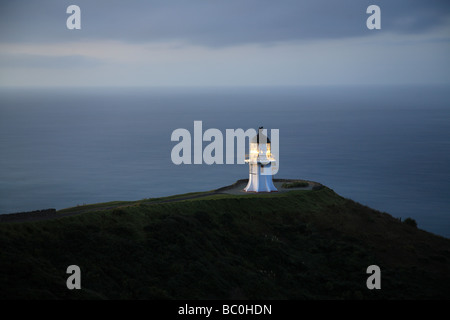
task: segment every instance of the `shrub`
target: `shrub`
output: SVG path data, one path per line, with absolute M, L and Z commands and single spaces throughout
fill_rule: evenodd
M 407 217 L 409 218 L 406 218 L 403 222 L 404 224 L 417 228 L 417 223 L 414 219 Z
M 282 184 L 282 188 L 294 188 L 307 187 L 309 185 L 308 182 L 302 181 L 294 181 L 296 182 L 284 183 Z

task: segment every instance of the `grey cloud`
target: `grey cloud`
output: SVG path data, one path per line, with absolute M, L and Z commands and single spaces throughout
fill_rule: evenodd
M 77 40 L 114 40 L 134 42 L 173 41 L 216 47 L 250 43 L 268 44 L 283 41 L 349 37 L 375 34 L 364 26 L 368 15 L 364 12 L 369 5 L 376 4 L 380 6 L 382 11 L 382 29 L 399 33 L 419 33 L 441 25 L 450 17 L 450 1 L 446 0 L 310 0 L 306 1 L 294 0 L 171 0 L 146 1 L 142 0 L 120 1 L 115 0 L 39 1 L 3 0 L 0 5 L 0 41 L 29 42 L 53 42 Z M 65 26 L 67 6 L 75 3 L 80 6 L 82 13 L 82 30 L 67 30 Z

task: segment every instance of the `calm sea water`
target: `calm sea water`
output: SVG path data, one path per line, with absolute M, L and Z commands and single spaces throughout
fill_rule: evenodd
M 248 128 L 261 126 L 280 129 L 280 163 L 279 178 L 303 178 L 321 182 L 344 196 L 397 217 L 413 217 L 422 229 L 450 238 L 450 88 L 436 87 L 385 87 L 363 88 L 303 87 L 299 88 L 143 89 L 0 89 L 0 213 L 6 213 L 47 208 L 63 208 L 83 204 L 119 200 L 134 200 L 217 188 L 247 177 L 248 169 L 246 165 L 173 165 L 169 154 L 175 143 L 170 141 L 172 130 L 184 127 L 193 133 L 193 120 L 202 120 L 204 129 Z

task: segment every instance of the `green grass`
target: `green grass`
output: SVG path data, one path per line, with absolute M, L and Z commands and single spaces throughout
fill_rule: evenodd
M 156 203 L 156 199 L 128 202 L 113 202 L 88 206 L 93 210 L 82 214 L 46 221 L 23 223 L 0 223 L 0 298 L 83 299 L 89 298 L 110 299 L 329 299 L 403 299 L 448 298 L 450 291 L 450 240 L 410 227 L 387 214 L 376 211 L 338 195 L 327 187 L 317 190 L 295 190 L 285 193 L 260 194 L 239 196 L 223 194 L 175 202 Z M 366 267 L 372 264 L 380 265 L 382 272 L 382 290 L 371 291 L 366 288 Z M 66 267 L 72 264 L 80 266 L 82 274 L 82 290 L 66 290 Z M 124 204 L 120 208 L 100 210 L 112 204 Z M 177 195 L 169 199 L 183 198 L 187 195 Z M 170 198 L 158 198 L 162 201 Z
M 112 202 L 99 203 L 95 204 L 79 205 L 75 207 L 72 207 L 59 210 L 57 211 L 60 213 L 76 212 L 84 210 L 89 210 L 100 209 L 108 207 L 116 206 L 121 205 L 128 205 L 134 203 L 133 201 L 110 201 Z

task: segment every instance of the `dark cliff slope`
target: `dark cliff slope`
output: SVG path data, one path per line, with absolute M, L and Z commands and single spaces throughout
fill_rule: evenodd
M 125 299 L 405 299 L 450 298 L 450 240 L 405 224 L 385 213 L 381 213 L 342 197 L 326 187 L 318 190 L 292 191 L 287 193 L 243 196 L 215 195 L 195 199 L 165 203 L 145 204 L 141 202 L 129 203 L 120 208 L 101 210 L 45 221 L 0 224 L 0 298 L 57 298 L 66 299 L 89 298 Z M 368 290 L 366 286 L 366 267 L 374 264 L 381 268 L 381 290 Z M 81 268 L 81 290 L 66 289 L 67 267 L 74 264 Z

